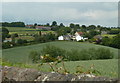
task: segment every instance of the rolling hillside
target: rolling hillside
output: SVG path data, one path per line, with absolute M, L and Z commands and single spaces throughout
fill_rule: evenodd
M 117 58 L 118 53 L 118 49 L 113 48 L 99 45 L 96 45 L 91 43 L 87 43 L 81 42 L 82 43 L 78 42 L 74 42 L 62 41 L 54 41 L 56 42 L 51 42 L 38 44 L 34 45 L 26 46 L 17 47 L 8 49 L 5 49 L 1 52 L 3 52 L 3 59 L 7 60 L 11 62 L 29 63 L 30 61 L 28 57 L 30 52 L 35 50 L 38 51 L 42 50 L 42 48 L 49 44 L 52 45 L 62 48 L 69 51 L 69 50 L 74 49 L 80 50 L 83 49 L 93 48 L 97 48 L 101 47 L 110 49 L 110 51 L 114 53 L 114 58 Z

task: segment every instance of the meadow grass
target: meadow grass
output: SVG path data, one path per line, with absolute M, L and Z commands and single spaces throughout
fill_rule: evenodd
M 110 38 L 112 38 L 117 35 L 105 34 L 103 34 L 102 37 L 106 37 L 106 36 Z
M 29 41 L 33 41 L 34 39 L 34 37 L 30 36 L 20 36 L 15 38 L 16 40 L 21 39 Z
M 30 28 L 20 27 L 4 27 L 7 28 L 9 30 L 10 34 L 18 33 L 19 34 L 24 34 L 29 33 L 30 34 L 34 34 L 39 33 L 37 32 L 41 30 L 37 29 Z M 50 32 L 54 33 L 54 31 L 41 31 L 44 32 L 49 33 Z
M 28 28 L 22 27 L 4 27 L 7 28 L 10 32 L 14 32 L 17 31 L 15 32 L 22 31 L 33 31 L 37 29 Z
M 118 59 L 109 59 L 107 60 L 94 60 L 80 61 L 70 61 L 64 62 L 65 66 L 66 69 L 68 69 L 66 70 L 70 72 L 70 74 L 75 74 L 76 70 L 77 65 L 78 66 L 82 66 L 84 70 L 85 71 L 90 69 L 90 66 L 94 64 L 94 69 L 100 72 L 100 73 L 99 75 L 97 74 L 92 73 L 95 75 L 100 76 L 110 77 L 117 78 L 118 76 Z M 23 68 L 27 68 L 36 69 L 40 71 L 46 72 L 50 72 L 52 71 L 49 65 L 45 63 L 43 64 L 45 65 L 39 66 L 41 64 L 30 64 L 16 63 L 7 62 L 3 61 L 2 65 L 5 66 L 9 66 Z M 61 67 L 62 67 L 62 63 L 59 63 L 57 66 L 58 68 Z
M 2 51 L 3 55 L 2 58 L 14 63 L 18 62 L 23 63 L 31 63 L 31 62 L 28 57 L 30 52 L 32 51 L 36 51 L 40 52 L 46 45 L 53 45 L 60 48 L 64 49 L 68 51 L 71 51 L 73 49 L 78 49 L 76 50 L 81 51 L 83 49 L 95 48 L 96 49 L 101 47 L 104 48 L 110 49 L 111 53 L 112 51 L 114 55 L 114 58 L 117 58 L 118 54 L 118 49 L 113 48 L 105 46 L 93 44 L 92 43 L 80 42 L 76 42 L 62 41 L 53 41 L 55 42 L 50 42 L 38 44 L 33 45 L 25 46 L 16 47 L 8 49 L 3 49 Z
M 91 65 L 95 64 L 94 65 L 94 69 L 100 72 L 100 76 L 114 77 L 118 77 L 118 60 L 116 59 L 111 59 L 107 60 L 93 60 L 79 61 L 71 61 L 65 62 L 65 66 L 68 71 L 70 71 L 71 75 L 73 73 L 75 73 L 77 65 L 78 66 L 82 66 L 84 70 L 85 72 L 85 70 L 89 70 Z M 50 68 L 47 64 L 42 66 L 39 68 L 41 71 L 49 72 L 51 69 Z M 60 63 L 59 65 L 58 63 L 58 67 L 62 67 L 62 63 Z

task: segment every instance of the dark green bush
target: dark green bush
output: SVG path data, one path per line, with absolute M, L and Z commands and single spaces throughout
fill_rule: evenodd
M 19 39 L 18 38 L 17 43 L 18 45 L 22 45 L 26 43 L 28 43 L 28 41 L 27 40 Z
M 49 33 L 47 34 L 41 35 L 37 35 L 37 34 L 33 36 L 35 37 L 34 41 L 37 42 L 43 43 L 51 41 L 54 41 L 56 38 L 55 34 Z
M 101 48 L 96 49 L 92 48 L 88 49 L 84 49 L 80 51 L 76 50 L 72 50 L 69 52 L 67 52 L 67 57 L 66 57 L 69 61 L 73 61 L 84 60 L 91 60 L 104 59 L 112 59 L 113 58 L 113 54 L 112 51 L 111 53 L 109 49 Z
M 67 56 L 64 58 L 66 58 L 70 61 L 75 61 L 80 60 L 81 56 L 79 55 L 81 55 L 79 51 L 74 49 L 70 50 L 72 51 L 67 52 Z
M 37 63 L 40 59 L 40 54 L 39 53 L 35 51 L 31 51 L 29 55 L 29 57 L 32 61 L 33 63 Z
M 112 51 L 111 53 L 109 49 L 101 48 L 100 48 L 96 50 L 96 53 L 97 59 L 112 59 L 113 58 L 113 54 Z
M 116 35 L 116 36 L 112 38 L 108 38 L 104 37 L 102 40 L 102 43 L 101 44 L 103 45 L 112 47 L 120 49 L 120 42 L 119 44 L 120 40 L 120 34 Z
M 79 42 L 83 42 L 85 40 L 81 39 L 83 40 L 79 40 Z
M 10 42 L 3 42 L 2 45 L 3 50 L 4 49 L 11 48 L 12 47 L 12 43 Z
M 41 52 L 42 55 L 44 55 L 48 54 L 52 57 L 56 58 L 57 56 L 61 56 L 65 57 L 66 55 L 66 51 L 62 49 L 55 46 L 47 45 L 46 44 L 46 48 L 45 46 Z
M 85 49 L 81 50 L 81 60 L 95 60 L 97 56 L 96 57 L 96 52 L 95 48 L 92 48 L 88 49 L 87 50 Z

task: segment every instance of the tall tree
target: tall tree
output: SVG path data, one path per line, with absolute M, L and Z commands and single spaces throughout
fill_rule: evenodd
M 25 27 L 25 23 L 23 22 L 15 22 L 7 23 L 9 22 L 4 22 L 3 21 L 2 26 L 7 27 Z
M 48 24 L 47 22 L 46 26 L 50 26 L 49 22 Z
M 64 27 L 63 23 L 60 23 L 60 27 Z
M 2 41 L 4 41 L 7 36 L 8 38 L 9 30 L 7 28 L 2 27 Z
M 37 23 L 35 23 L 34 26 L 37 26 Z
M 80 26 L 84 29 L 88 28 L 84 25 Z
M 72 23 L 70 24 L 70 28 L 74 28 L 75 25 Z
M 96 29 L 96 26 L 95 25 L 91 25 L 90 24 L 89 29 Z
M 57 26 L 57 22 L 55 21 L 53 21 L 52 24 L 52 26 Z

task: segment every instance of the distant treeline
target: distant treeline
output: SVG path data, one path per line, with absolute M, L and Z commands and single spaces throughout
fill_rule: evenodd
M 0 23 L 0 25 L 1 23 L 3 27 L 25 27 L 25 23 L 23 22 L 10 22 L 12 23 L 7 22 L 4 22 Z

